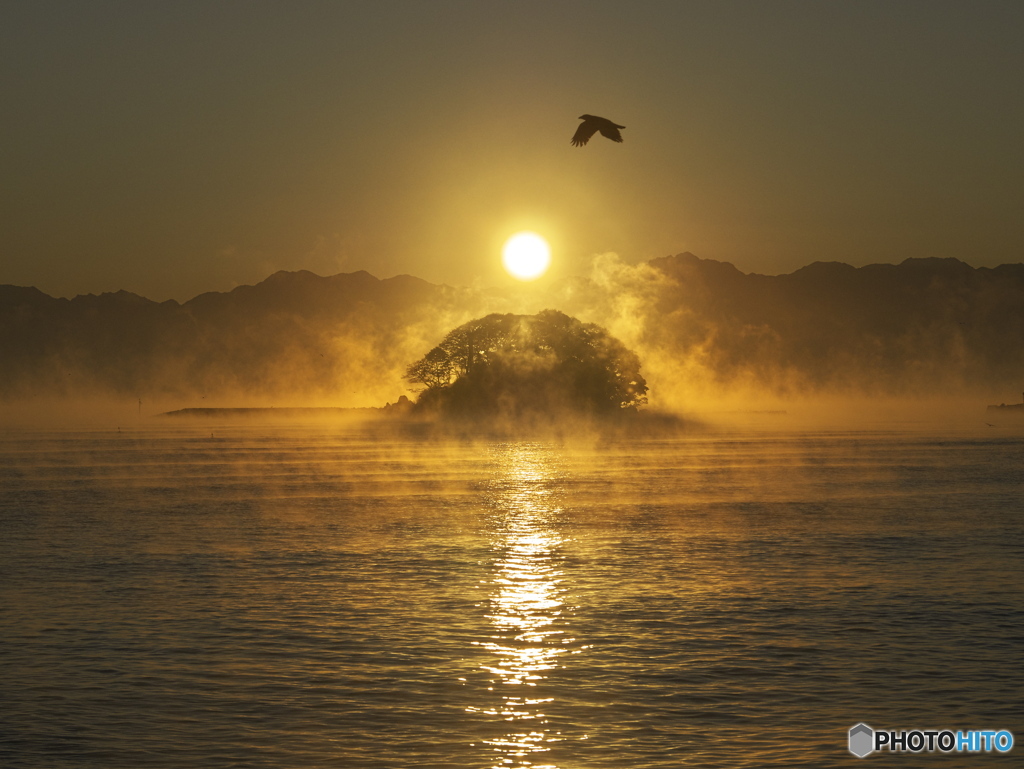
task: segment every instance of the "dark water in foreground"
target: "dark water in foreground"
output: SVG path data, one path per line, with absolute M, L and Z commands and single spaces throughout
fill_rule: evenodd
M 1008 729 L 1024 740 L 1024 438 L 988 433 L 731 433 L 570 449 L 539 443 L 419 443 L 327 427 L 200 427 L 169 430 L 0 434 L 0 767 L 681 767 L 830 766 L 858 762 L 846 750 L 846 731 L 861 720 L 877 728 Z M 871 758 L 889 766 L 984 766 L 1017 763 L 1024 745 L 1005 755 L 884 755 Z

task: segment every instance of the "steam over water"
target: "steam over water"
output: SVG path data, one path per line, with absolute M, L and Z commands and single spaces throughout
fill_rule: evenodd
M 532 442 L 450 443 L 384 438 L 344 427 L 196 426 L 131 431 L 0 434 L 0 765 L 7 767 L 552 767 L 822 767 L 849 760 L 846 731 L 858 722 L 889 729 L 1008 729 L 1024 740 L 1024 440 L 1017 433 L 735 432 L 601 445 L 585 450 Z M 886 765 L 1008 765 L 1024 747 L 1005 755 L 884 755 Z

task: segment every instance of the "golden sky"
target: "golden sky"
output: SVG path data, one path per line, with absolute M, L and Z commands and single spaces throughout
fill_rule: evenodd
M 308 269 L 323 275 L 364 269 L 381 278 L 406 272 L 436 283 L 489 285 L 502 281 L 500 245 L 514 230 L 534 229 L 552 242 L 552 277 L 583 272 L 596 253 L 614 252 L 629 263 L 684 251 L 735 263 L 743 272 L 785 273 L 817 260 L 862 264 L 949 255 L 979 266 L 1021 261 L 1024 250 L 1024 3 L 971 1 L 714 2 L 447 2 L 13 2 L 0 7 L 0 282 L 35 286 L 57 296 L 127 289 L 161 301 L 256 282 L 278 269 Z M 597 136 L 583 149 L 568 143 L 583 112 L 604 116 L 626 126 L 623 145 Z

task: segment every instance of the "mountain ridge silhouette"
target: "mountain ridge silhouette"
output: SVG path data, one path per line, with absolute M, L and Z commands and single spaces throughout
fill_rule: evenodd
M 957 259 L 922 258 L 859 267 L 821 260 L 784 275 L 745 273 L 728 263 L 681 253 L 621 269 L 647 281 L 645 294 L 634 286 L 584 277 L 566 279 L 534 293 L 533 313 L 549 307 L 612 328 L 632 323 L 640 356 L 652 369 L 701 368 L 701 375 L 725 389 L 741 380 L 775 393 L 790 388 L 841 389 L 855 386 L 887 392 L 970 386 L 1019 388 L 1024 378 L 1024 357 L 1016 353 L 1024 341 L 1024 263 L 977 269 Z M 302 271 L 278 271 L 257 284 L 201 294 L 185 302 L 156 302 L 126 291 L 53 298 L 34 287 L 0 286 L 0 396 L 15 397 L 44 393 L 67 395 L 83 392 L 205 394 L 331 398 L 341 391 L 392 400 L 401 387 L 401 371 L 460 322 L 492 312 L 518 311 L 523 294 L 511 289 L 478 290 L 434 284 L 408 274 L 380 279 L 365 271 L 324 276 Z M 627 298 L 632 312 L 615 319 L 610 312 Z

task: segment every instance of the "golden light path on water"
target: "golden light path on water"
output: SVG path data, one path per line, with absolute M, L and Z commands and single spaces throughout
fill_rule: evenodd
M 489 653 L 489 662 L 482 667 L 490 674 L 489 689 L 496 695 L 492 706 L 466 708 L 467 712 L 485 714 L 509 723 L 508 729 L 502 737 L 482 741 L 497 754 L 493 768 L 528 767 L 532 769 L 557 769 L 555 764 L 543 762 L 552 745 L 562 740 L 561 734 L 550 727 L 544 708 L 554 701 L 543 689 L 551 672 L 564 665 L 566 656 L 585 650 L 565 629 L 564 577 L 560 567 L 558 551 L 564 541 L 556 526 L 559 510 L 552 488 L 558 480 L 550 450 L 529 444 L 514 444 L 495 449 L 502 471 L 492 484 L 492 502 L 496 516 L 496 558 L 491 576 L 488 618 L 494 631 L 491 638 L 473 643 Z

